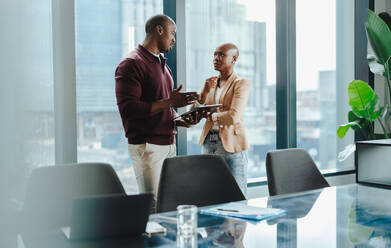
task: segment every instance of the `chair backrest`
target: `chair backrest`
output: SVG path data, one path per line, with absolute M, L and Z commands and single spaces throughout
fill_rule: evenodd
M 157 212 L 163 212 L 175 210 L 178 205 L 187 204 L 195 205 L 199 207 L 233 201 L 246 200 L 230 171 L 226 163 L 222 157 L 218 155 L 190 155 L 188 156 L 179 156 L 165 159 L 162 169 L 160 179 L 157 202 Z
M 81 163 L 75 164 L 58 165 L 46 167 L 40 167 L 34 170 L 31 175 L 27 187 L 25 201 L 23 209 L 23 222 L 27 223 L 32 227 L 41 230 L 56 228 L 69 225 L 73 200 L 76 198 L 87 196 L 111 194 L 126 194 L 124 189 L 118 177 L 113 169 L 109 164 L 101 163 Z
M 325 179 L 308 153 L 304 149 L 292 148 L 290 149 L 285 149 L 268 152 L 266 156 L 266 166 L 269 194 L 270 196 L 297 192 L 321 188 L 330 186 Z

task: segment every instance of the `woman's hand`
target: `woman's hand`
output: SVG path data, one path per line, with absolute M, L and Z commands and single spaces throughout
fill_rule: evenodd
M 218 78 L 217 76 L 213 76 L 215 77 L 211 77 L 207 79 L 206 80 L 204 86 L 200 95 L 200 99 L 199 102 L 203 104 L 205 101 L 206 97 L 210 91 L 212 89 L 216 87 Z
M 211 89 L 216 87 L 217 83 L 217 81 L 218 77 L 216 76 L 212 77 L 211 77 L 207 79 L 206 79 L 203 90 L 204 91 L 207 93 L 209 93 Z

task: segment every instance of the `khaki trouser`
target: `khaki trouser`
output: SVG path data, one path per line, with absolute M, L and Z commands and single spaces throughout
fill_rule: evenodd
M 176 148 L 175 144 L 169 145 L 158 145 L 147 143 L 145 144 L 129 144 L 128 147 L 129 154 L 132 161 L 133 167 L 138 185 L 139 193 L 153 193 L 154 199 L 152 209 L 154 213 L 156 206 L 157 194 L 161 171 L 164 159 L 176 156 Z

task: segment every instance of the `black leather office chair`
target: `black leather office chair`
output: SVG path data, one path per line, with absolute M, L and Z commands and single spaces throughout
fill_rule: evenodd
M 73 199 L 85 196 L 112 194 L 126 194 L 124 189 L 118 177 L 113 169 L 109 164 L 101 163 L 80 163 L 76 164 L 58 165 L 38 168 L 33 170 L 27 186 L 25 201 L 23 209 L 21 224 L 30 229 L 43 230 L 62 227 L 69 225 Z
M 159 185 L 157 203 L 157 212 L 163 212 L 175 210 L 178 205 L 185 204 L 191 204 L 199 207 L 204 206 L 234 201 L 246 200 L 230 171 L 226 163 L 222 157 L 218 155 L 190 155 L 188 156 L 181 156 L 165 159 L 161 173 Z
M 297 192 L 321 188 L 330 186 L 329 185 L 308 153 L 303 149 L 291 148 L 293 149 L 285 149 L 268 152 L 266 158 L 266 166 L 269 194 L 270 196 Z

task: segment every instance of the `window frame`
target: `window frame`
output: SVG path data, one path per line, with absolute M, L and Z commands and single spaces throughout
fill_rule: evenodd
M 276 66 L 276 149 L 294 148 L 297 147 L 296 90 L 296 0 L 276 0 L 276 18 L 276 64 L 285 66 Z M 366 49 L 367 41 L 365 31 L 362 27 L 362 23 L 367 19 L 367 8 L 374 9 L 374 0 L 366 1 L 354 0 L 354 30 L 354 40 L 355 46 L 354 50 L 355 58 L 354 72 L 355 78 L 361 79 L 371 84 L 369 71 L 366 58 Z M 185 6 L 182 0 L 163 0 L 164 13 L 172 17 L 178 25 L 186 20 L 185 15 Z M 176 56 L 178 47 L 174 47 L 174 51 L 169 55 L 168 63 L 173 71 L 174 80 L 176 85 L 181 73 L 186 74 L 185 67 L 181 68 L 177 68 L 177 60 L 186 57 L 186 49 L 180 51 L 181 57 Z M 178 155 L 187 155 L 187 150 L 186 129 L 179 129 L 177 141 Z M 351 174 L 356 173 L 353 164 L 351 169 L 340 170 L 336 169 L 321 171 L 325 177 Z M 263 185 L 267 185 L 267 180 L 265 176 L 258 178 L 248 179 L 248 187 Z M 185 33 L 185 27 L 178 27 L 178 33 Z M 178 36 L 177 43 L 185 43 L 184 34 L 181 40 Z M 184 16 L 176 21 L 177 13 L 180 13 Z
M 55 158 L 56 164 L 77 162 L 76 87 L 75 62 L 75 26 L 74 1 L 52 0 L 53 39 L 53 61 L 55 105 L 54 103 L 55 121 Z M 276 64 L 286 64 L 286 66 L 276 66 L 276 143 L 277 149 L 296 147 L 296 64 L 295 57 L 296 53 L 295 28 L 295 0 L 276 0 L 276 25 Z M 184 0 L 163 0 L 163 12 L 171 17 L 177 24 L 177 42 L 171 52 L 167 54 L 169 65 L 173 73 L 175 88 L 181 82 L 185 82 L 186 76 L 186 66 L 185 23 L 186 17 Z M 355 32 L 354 36 L 355 50 L 355 60 L 354 71 L 355 78 L 367 81 L 373 86 L 373 78 L 369 72 L 366 56 L 366 49 L 367 41 L 365 31 L 362 27 L 362 23 L 367 19 L 367 8 L 374 9 L 374 0 L 365 1 L 355 0 Z M 178 155 L 187 155 L 187 144 L 186 129 L 179 128 L 177 136 Z M 267 184 L 265 177 L 248 180 L 248 187 Z M 326 176 L 342 175 L 355 173 L 355 169 L 342 171 L 328 172 L 321 172 Z M 180 58 L 177 54 L 181 54 Z

